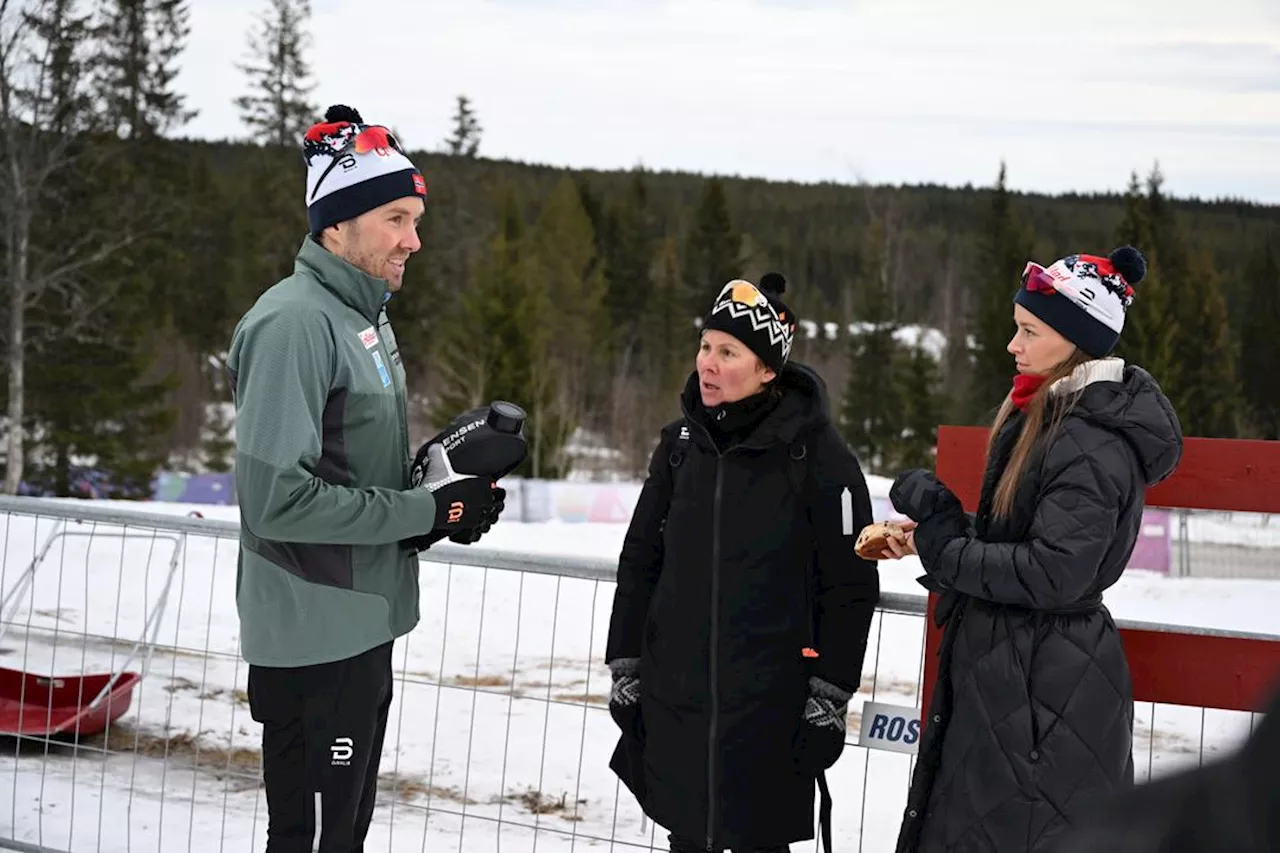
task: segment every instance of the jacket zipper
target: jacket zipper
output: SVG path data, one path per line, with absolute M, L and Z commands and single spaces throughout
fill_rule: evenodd
M 723 482 L 723 456 L 718 454 L 716 460 L 716 480 L 713 509 L 713 542 L 711 583 L 710 642 L 710 666 L 711 717 L 708 741 L 708 810 L 706 838 L 706 849 L 712 852 L 716 807 L 715 791 L 716 767 L 716 743 L 718 731 L 719 704 L 718 685 L 719 584 L 720 566 L 720 535 Z
M 401 392 L 395 376 L 393 363 L 381 332 L 382 328 L 391 326 L 384 307 L 380 309 L 377 320 L 378 336 L 378 346 L 393 387 L 393 394 L 396 398 L 397 421 L 400 433 L 400 448 L 404 448 L 407 453 L 400 453 L 402 478 L 406 488 L 410 485 L 410 468 L 409 461 L 414 451 L 409 445 L 406 414 L 407 402 L 407 386 L 404 399 L 400 397 Z
M 713 508 L 711 591 L 709 684 L 711 697 L 711 717 L 708 736 L 707 775 L 708 803 L 705 848 L 709 853 L 714 850 L 714 832 L 716 813 L 715 785 L 716 775 L 716 763 L 715 759 L 719 712 L 718 668 L 720 550 L 720 534 L 723 492 L 723 459 L 727 453 L 751 447 L 743 444 L 733 446 L 721 453 L 708 429 L 686 413 L 686 422 L 696 425 L 706 436 L 709 445 L 716 453 L 715 467 L 716 479 Z

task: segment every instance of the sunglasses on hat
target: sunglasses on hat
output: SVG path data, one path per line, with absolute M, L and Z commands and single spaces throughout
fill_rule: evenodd
M 1053 279 L 1042 265 L 1029 261 L 1025 266 L 1021 278 L 1021 287 L 1029 291 L 1047 294 L 1053 294 L 1057 292 Z
M 316 182 L 311 195 L 312 200 L 330 172 L 353 150 L 358 154 L 391 150 L 407 156 L 394 133 L 386 127 L 378 125 L 367 125 L 356 133 L 348 134 L 341 146 L 334 151 L 330 162 Z

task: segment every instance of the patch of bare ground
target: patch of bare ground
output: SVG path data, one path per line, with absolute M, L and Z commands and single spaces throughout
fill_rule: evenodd
M 576 806 L 586 806 L 587 799 L 570 800 L 568 793 L 563 793 L 558 797 L 550 796 L 528 787 L 525 791 L 506 795 L 505 800 L 522 806 L 532 814 L 541 815 L 557 815 L 566 821 L 576 822 L 584 819 L 577 811 Z

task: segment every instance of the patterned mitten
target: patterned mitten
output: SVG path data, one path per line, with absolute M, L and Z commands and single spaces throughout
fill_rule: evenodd
M 839 757 L 844 747 L 847 727 L 848 703 L 852 694 L 817 677 L 810 677 L 809 682 L 809 694 L 804 707 L 803 718 L 796 744 L 798 764 L 807 771 L 815 774 L 832 766 Z
M 622 658 L 610 662 L 612 681 L 609 704 L 611 715 L 624 734 L 632 736 L 638 741 L 643 742 L 643 729 L 640 717 L 640 681 L 638 675 L 639 658 Z

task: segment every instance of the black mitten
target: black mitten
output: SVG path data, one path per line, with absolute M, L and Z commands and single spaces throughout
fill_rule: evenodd
M 963 507 L 956 495 L 931 472 L 925 469 L 912 469 L 899 475 L 892 484 L 889 495 L 892 504 L 896 510 L 917 522 L 923 522 L 934 514 L 953 513 L 964 516 Z
M 809 694 L 804 707 L 803 718 L 795 743 L 797 764 L 806 772 L 816 775 L 830 767 L 836 762 L 844 748 L 847 726 L 848 703 L 852 694 L 817 677 L 810 677 L 809 682 Z

